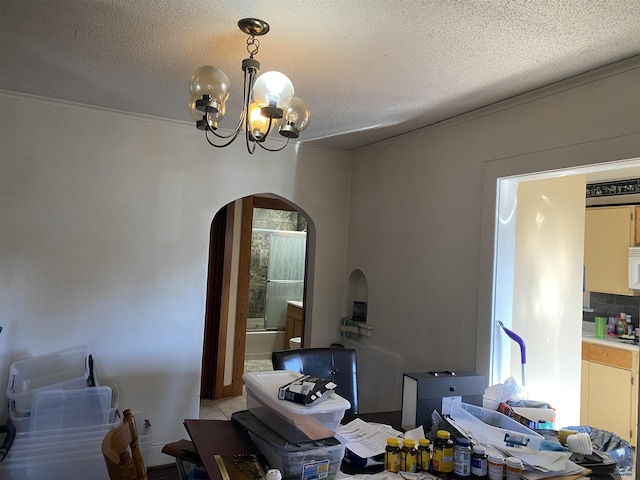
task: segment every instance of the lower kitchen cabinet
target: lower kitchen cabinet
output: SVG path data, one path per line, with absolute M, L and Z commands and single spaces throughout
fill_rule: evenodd
M 637 434 L 638 352 L 633 350 L 621 349 L 583 341 L 582 356 L 581 411 L 580 422 L 584 425 L 612 432 L 635 447 Z

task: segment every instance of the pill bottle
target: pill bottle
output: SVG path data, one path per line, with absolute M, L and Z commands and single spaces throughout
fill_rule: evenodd
M 282 475 L 279 469 L 271 469 L 267 471 L 266 478 L 268 480 L 280 480 L 282 479 Z
M 486 480 L 488 473 L 487 456 L 485 447 L 479 445 L 475 445 L 472 449 L 471 462 L 471 476 L 473 480 Z
M 504 472 L 504 458 L 500 454 L 492 453 L 487 457 L 488 475 L 489 480 L 502 480 Z
M 418 462 L 420 471 L 429 472 L 431 468 L 431 449 L 430 440 L 422 437 L 419 441 L 418 450 Z
M 506 461 L 506 480 L 521 480 L 521 476 L 523 471 L 523 463 L 519 458 L 515 457 L 508 457 Z
M 387 439 L 387 444 L 385 450 L 385 468 L 388 472 L 397 473 L 400 469 L 400 457 L 401 451 L 399 445 L 399 438 L 392 437 Z
M 464 437 L 458 437 L 455 442 L 454 451 L 454 472 L 457 477 L 465 478 L 470 476 L 471 462 L 471 455 L 472 451 L 470 441 Z
M 449 473 L 453 471 L 453 443 L 450 437 L 450 433 L 445 430 L 437 430 L 436 439 L 434 443 L 432 461 L 432 471 L 438 473 Z
M 412 439 L 404 439 L 402 449 L 401 447 L 401 452 L 400 469 L 405 472 L 413 473 L 417 472 L 418 462 L 418 452 L 415 447 L 415 441 Z

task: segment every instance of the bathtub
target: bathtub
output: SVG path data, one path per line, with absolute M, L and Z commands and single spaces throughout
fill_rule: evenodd
M 271 359 L 271 353 L 274 351 L 285 349 L 285 331 L 265 330 L 260 331 L 246 331 L 245 359 L 250 360 L 267 359 Z

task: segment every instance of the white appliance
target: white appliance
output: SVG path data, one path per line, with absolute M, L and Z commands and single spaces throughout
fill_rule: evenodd
M 640 247 L 629 247 L 629 266 L 628 270 L 629 288 L 631 289 L 640 290 Z

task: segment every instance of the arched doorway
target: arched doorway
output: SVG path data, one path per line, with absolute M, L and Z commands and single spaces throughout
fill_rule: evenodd
M 303 284 L 301 290 L 303 332 L 305 323 L 310 321 L 307 289 L 309 285 L 308 273 L 313 251 L 315 229 L 308 216 L 294 204 L 274 195 L 254 195 L 237 200 L 223 207 L 213 219 L 210 238 L 210 247 L 201 384 L 201 398 L 221 398 L 241 395 L 246 343 L 247 320 L 256 314 L 250 293 L 252 272 L 251 267 L 252 258 L 251 251 L 254 213 L 259 209 L 296 213 L 304 222 L 306 233 Z M 274 284 L 276 290 L 280 289 Z

